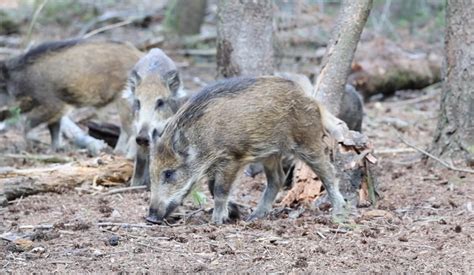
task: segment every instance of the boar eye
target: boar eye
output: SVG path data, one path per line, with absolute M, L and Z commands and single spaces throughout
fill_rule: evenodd
M 140 110 L 141 105 L 139 100 L 135 100 L 133 104 L 133 108 L 135 112 L 136 111 Z
M 173 178 L 175 171 L 173 170 L 166 170 L 163 172 L 163 176 L 166 182 L 167 181 L 173 180 L 171 179 Z
M 164 105 L 164 101 L 162 99 L 158 99 L 156 102 L 155 110 L 156 109 L 160 108 Z

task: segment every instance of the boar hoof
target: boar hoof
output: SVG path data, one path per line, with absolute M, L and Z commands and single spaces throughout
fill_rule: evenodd
M 265 217 L 266 216 L 265 212 L 264 214 L 256 213 L 252 213 L 252 214 L 248 216 L 245 220 L 247 222 L 251 222 Z
M 162 220 L 157 217 L 153 215 L 149 215 L 145 217 L 145 220 L 150 223 L 155 224 L 162 224 L 163 222 Z

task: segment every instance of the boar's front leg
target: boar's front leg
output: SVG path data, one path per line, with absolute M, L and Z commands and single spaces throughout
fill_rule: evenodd
M 28 113 L 26 116 L 26 123 L 24 129 L 24 136 L 28 143 L 29 143 L 26 137 L 27 133 L 32 129 L 36 127 L 42 123 L 48 122 L 48 126 L 51 136 L 51 143 L 54 150 L 58 149 L 60 145 L 60 121 L 62 114 L 62 105 L 57 103 L 56 107 L 52 106 L 39 105 Z
M 53 150 L 57 151 L 58 150 L 62 147 L 61 136 L 61 132 L 60 125 L 61 125 L 60 121 L 56 121 L 52 123 L 50 123 L 49 122 L 48 127 L 50 134 L 51 138 L 51 142 Z
M 281 160 L 281 156 L 273 156 L 263 161 L 263 165 L 267 180 L 267 185 L 258 204 L 256 209 L 247 219 L 248 221 L 263 217 L 267 215 L 270 211 L 272 209 L 272 205 L 277 195 L 282 188 L 284 183 L 285 177 L 282 167 Z
M 132 179 L 131 186 L 137 186 L 144 185 L 149 186 L 150 184 L 149 169 L 149 152 L 148 147 L 141 146 L 137 146 L 137 151 L 135 160 L 133 176 Z
M 213 179 L 214 183 L 211 183 L 214 187 L 212 192 L 214 197 L 214 208 L 212 216 L 212 222 L 215 224 L 222 224 L 228 222 L 230 219 L 229 210 L 228 206 L 231 187 L 236 177 L 239 167 L 234 163 L 221 168 L 216 171 L 213 177 L 211 177 L 211 182 Z

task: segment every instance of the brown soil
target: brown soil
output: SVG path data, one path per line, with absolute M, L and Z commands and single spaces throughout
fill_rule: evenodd
M 425 162 L 417 153 L 385 154 L 386 149 L 407 148 L 396 135 L 401 135 L 423 148 L 430 143 L 436 119 L 435 113 L 438 96 L 430 100 L 412 104 L 384 103 L 370 103 L 367 107 L 367 116 L 364 130 L 375 143 L 376 150 L 383 151 L 378 155 L 380 164 L 379 191 L 382 197 L 375 207 L 357 209 L 349 224 L 332 224 L 328 213 L 308 208 L 300 214 L 294 209 L 283 209 L 276 204 L 274 213 L 266 219 L 248 223 L 243 221 L 223 226 L 209 225 L 212 199 L 201 208 L 190 200 L 182 207 L 177 215 L 180 219 L 173 226 L 159 225 L 143 228 L 120 226 L 98 226 L 99 223 L 108 222 L 131 224 L 144 224 L 143 216 L 146 214 L 149 192 L 117 194 L 102 198 L 97 190 L 86 184 L 79 189 L 57 194 L 42 194 L 19 199 L 2 209 L 1 232 L 10 232 L 29 240 L 22 244 L 1 240 L 0 263 L 3 271 L 32 272 L 40 270 L 66 272 L 140 271 L 207 272 L 236 271 L 259 272 L 321 271 L 326 272 L 407 271 L 470 272 L 474 267 L 474 214 L 472 207 L 474 188 L 473 175 L 453 172 Z M 248 207 L 254 207 L 264 180 L 263 175 L 253 179 L 242 176 L 235 198 Z M 408 123 L 407 127 L 394 127 L 384 122 L 390 116 Z M 53 229 L 20 229 L 26 225 L 44 225 L 54 225 Z M 405 99 L 407 93 L 400 95 L 397 99 Z M 16 141 L 10 140 L 12 146 Z

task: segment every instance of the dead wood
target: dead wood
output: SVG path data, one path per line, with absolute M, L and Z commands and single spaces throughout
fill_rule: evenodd
M 120 127 L 114 124 L 110 123 L 99 123 L 92 121 L 88 121 L 86 124 L 89 130 L 89 135 L 94 138 L 105 141 L 109 146 L 114 147 L 115 147 L 116 143 L 117 143 L 119 135 L 120 135 Z
M 96 159 L 38 168 L 24 169 L 12 169 L 0 173 L 0 186 L 4 187 L 3 194 L 7 200 L 13 200 L 20 197 L 46 192 L 59 192 L 65 190 L 71 189 L 84 183 L 93 183 L 103 185 L 111 185 L 124 184 L 128 182 L 132 174 L 132 170 L 133 166 L 132 162 L 123 158 L 104 155 Z
M 414 53 L 403 49 L 394 43 L 383 38 L 377 38 L 361 45 L 356 54 L 354 63 L 352 65 L 352 72 L 348 78 L 348 82 L 355 87 L 367 99 L 376 94 L 390 95 L 394 93 L 398 90 L 411 89 L 421 89 L 440 81 L 442 55 L 432 52 L 422 52 Z

